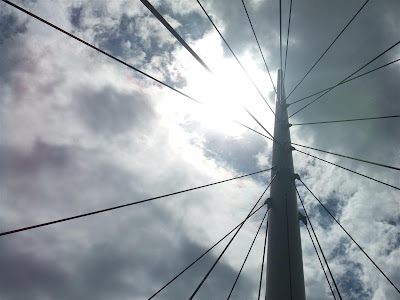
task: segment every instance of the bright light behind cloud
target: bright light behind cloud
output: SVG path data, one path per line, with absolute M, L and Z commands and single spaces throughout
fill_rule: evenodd
M 176 40 L 139 1 L 73 1 L 31 2 L 14 0 L 20 5 L 202 102 L 198 104 L 83 45 L 0 1 L 0 143 L 0 226 L 3 231 L 161 195 L 210 183 L 271 167 L 272 142 L 232 122 L 237 121 L 266 134 L 242 108 L 247 108 L 273 134 L 274 116 L 195 1 L 151 1 L 214 72 L 210 75 Z M 148 297 L 217 241 L 244 218 L 270 180 L 268 172 L 261 176 L 249 177 L 115 211 L 2 237 L 0 241 L 0 278 L 0 299 L 51 299 L 142 300 Z M 313 191 L 394 282 L 400 285 L 400 259 L 398 191 L 316 160 L 294 151 L 294 168 Z M 399 1 L 389 0 L 385 4 L 372 0 L 289 100 L 295 100 L 333 84 L 398 40 Z M 345 300 L 398 299 L 398 293 L 327 216 L 304 187 L 299 189 Z M 290 91 L 360 6 L 358 1 L 337 0 L 315 5 L 314 1 L 294 2 L 285 92 Z M 292 123 L 395 114 L 399 113 L 399 66 L 395 64 L 338 88 L 296 116 Z M 397 166 L 400 154 L 398 121 L 394 120 L 291 127 L 292 141 L 351 156 Z M 203 0 L 202 2 L 268 103 L 275 109 L 275 95 L 241 2 Z M 260 210 L 244 227 L 198 294 L 196 300 L 226 299 L 265 211 Z M 248 0 L 246 3 L 274 82 L 279 68 L 278 1 Z M 305 228 L 301 225 L 302 246 L 307 300 L 318 300 L 330 297 L 330 291 Z M 221 244 L 159 295 L 161 300 L 186 299 L 225 246 Z M 251 299 L 257 296 L 263 241 L 260 233 L 232 296 L 236 300 Z M 312 152 L 318 156 L 396 186 L 400 186 L 399 172 Z M 399 51 L 395 49 L 376 62 L 380 65 L 398 58 Z M 282 1 L 284 10 L 283 27 L 287 28 L 288 1 Z M 289 113 L 302 106 L 297 104 L 289 107 Z
M 186 79 L 187 83 L 183 91 L 203 103 L 203 106 L 194 104 L 193 108 L 188 110 L 180 105 L 174 105 L 172 101 L 163 110 L 182 110 L 182 115 L 190 114 L 192 118 L 200 122 L 210 130 L 217 130 L 229 135 L 239 135 L 247 130 L 238 125 L 232 125 L 232 121 L 239 121 L 251 127 L 258 127 L 245 111 L 245 107 L 254 114 L 262 116 L 268 114 L 268 118 L 263 117 L 259 120 L 272 131 L 273 125 L 273 116 L 263 99 L 235 59 L 224 55 L 223 48 L 219 35 L 213 32 L 206 35 L 191 46 L 200 53 L 205 53 L 204 60 L 213 72 L 212 74 L 208 73 L 184 48 L 180 48 L 174 52 L 175 62 L 179 67 L 182 76 Z M 250 54 L 246 52 L 245 56 L 238 57 L 248 73 L 264 95 L 270 94 L 273 89 L 267 73 L 259 69 L 257 63 Z M 269 101 L 266 96 L 268 102 L 274 110 L 274 103 Z M 180 97 L 171 93 L 172 98 Z

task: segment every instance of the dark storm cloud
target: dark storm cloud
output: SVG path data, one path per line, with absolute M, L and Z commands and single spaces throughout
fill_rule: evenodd
M 93 132 L 107 136 L 112 136 L 116 134 L 124 133 L 134 128 L 145 127 L 144 124 L 150 124 L 156 118 L 156 114 L 148 100 L 145 96 L 137 93 L 129 94 L 119 92 L 111 87 L 105 87 L 98 91 L 94 90 L 81 89 L 75 93 L 75 97 L 81 100 L 77 101 L 78 113 L 85 125 Z

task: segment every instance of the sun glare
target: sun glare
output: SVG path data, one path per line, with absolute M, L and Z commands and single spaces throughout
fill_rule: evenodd
M 264 100 L 240 66 L 236 61 L 234 57 L 230 57 L 225 54 L 219 36 L 215 34 L 206 34 L 204 38 L 196 42 L 193 46 L 201 55 L 212 71 L 212 74 L 208 73 L 185 49 L 180 49 L 177 55 L 181 68 L 181 72 L 187 82 L 184 92 L 194 97 L 204 104 L 199 107 L 190 115 L 208 129 L 220 131 L 230 135 L 241 135 L 246 129 L 238 125 L 232 125 L 234 121 L 239 121 L 253 128 L 255 122 L 249 117 L 244 108 L 248 109 L 255 115 L 263 116 L 267 110 L 269 110 Z M 245 53 L 238 57 L 241 62 L 245 67 L 257 87 L 259 88 L 265 99 L 273 108 L 274 104 L 268 97 L 273 91 L 273 88 L 266 72 L 260 69 L 258 65 L 249 53 Z M 273 118 L 259 118 L 263 125 L 269 128 L 273 128 Z

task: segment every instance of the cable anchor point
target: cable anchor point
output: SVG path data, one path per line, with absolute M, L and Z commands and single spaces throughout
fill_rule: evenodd
M 298 212 L 298 219 L 303 222 L 304 225 L 307 226 L 307 220 L 305 216 L 299 211 Z
M 287 152 L 291 152 L 296 150 L 296 148 L 295 148 L 289 143 L 285 143 L 285 149 Z
M 272 199 L 271 198 L 267 198 L 264 203 L 264 205 L 267 205 L 267 207 L 269 210 L 272 206 Z
M 296 173 L 295 172 L 292 176 L 293 180 L 297 180 L 295 179 L 300 180 L 301 180 L 299 175 Z

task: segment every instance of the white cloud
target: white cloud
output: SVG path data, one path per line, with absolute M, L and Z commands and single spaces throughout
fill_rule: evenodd
M 74 2 L 72 6 L 78 8 L 83 4 L 80 27 L 71 24 L 71 6 L 66 2 L 20 4 L 46 19 L 109 51 L 206 103 L 203 107 L 161 86 L 2 3 L 0 16 L 17 15 L 10 27 L 0 26 L 2 47 L 0 86 L 0 123 L 2 128 L 0 145 L 2 209 L 0 213 L 2 231 L 104 208 L 214 182 L 271 164 L 271 143 L 233 123 L 232 118 L 254 127 L 252 120 L 243 113 L 241 106 L 245 105 L 272 131 L 273 116 L 215 32 L 198 21 L 199 38 L 190 38 L 189 42 L 214 72 L 215 76 L 209 75 L 138 1 Z M 149 296 L 244 218 L 268 182 L 268 175 L 257 179 L 247 178 L 131 207 L 13 235 L 2 237 L 2 264 L 7 271 L 2 275 L 0 298 L 15 299 L 71 298 L 122 299 L 142 299 Z M 399 286 L 399 209 L 397 191 L 294 152 L 295 169 L 305 182 L 393 281 Z M 397 292 L 350 241 L 337 225 L 330 222 L 315 200 L 304 188 L 299 188 L 333 272 L 346 299 L 397 299 Z M 292 127 L 292 140 L 303 144 L 395 165 L 399 157 L 396 120 L 379 123 Z M 354 117 L 394 113 L 399 107 L 396 103 L 398 68 L 391 68 L 392 81 L 381 71 L 386 81 L 362 79 L 317 104 L 299 119 L 312 120 L 336 119 L 343 114 Z M 221 3 L 205 3 L 247 70 L 272 106 L 272 87 L 250 32 L 241 7 L 233 4 L 224 11 Z M 199 300 L 226 297 L 263 215 L 260 211 L 243 229 L 200 293 Z M 297 42 L 290 53 L 287 86 L 290 87 L 320 51 L 311 47 L 300 53 L 296 47 L 309 45 L 311 38 L 303 34 L 303 28 L 321 33 L 324 26 L 307 27 L 312 20 L 293 19 L 293 37 Z M 306 231 L 301 229 L 307 297 L 312 300 L 329 297 L 329 290 Z M 274 34 L 271 3 L 248 3 L 275 80 L 277 72 L 277 44 L 267 39 Z M 257 293 L 263 235 L 261 231 L 233 296 L 239 299 L 251 298 Z M 206 259 L 163 292 L 164 299 L 180 299 L 188 296 L 223 246 L 219 246 Z M 190 21 L 184 18 L 204 17 L 196 4 L 185 1 L 151 2 L 156 6 L 163 6 L 174 26 L 183 31 Z M 397 172 L 312 153 L 393 185 L 400 186 Z M 325 86 L 328 76 L 342 75 L 338 61 L 328 60 L 326 67 L 336 63 L 339 70 L 332 68 L 332 74 L 321 71 L 296 95 L 306 94 Z M 363 24 L 371 28 L 376 15 L 365 13 Z M 354 29 L 364 42 L 369 32 L 354 25 Z M 389 34 L 377 44 L 382 48 L 394 38 Z M 325 18 L 334 13 L 313 6 L 313 12 L 321 12 Z M 359 54 L 364 59 L 377 51 L 366 48 Z M 309 14 L 297 6 L 296 19 Z M 348 65 L 348 54 L 340 52 L 339 57 Z M 331 33 L 338 25 L 332 21 L 327 28 Z M 348 7 L 342 3 L 335 9 L 339 12 Z M 380 3 L 370 8 L 379 11 Z M 380 94 L 385 101 L 375 102 Z

